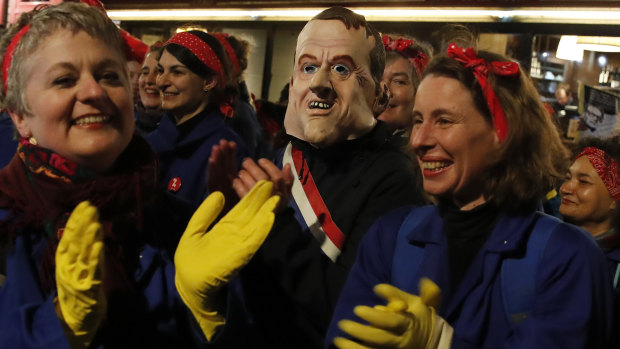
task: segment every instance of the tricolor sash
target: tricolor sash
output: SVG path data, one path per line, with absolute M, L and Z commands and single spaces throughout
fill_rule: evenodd
M 344 235 L 334 222 L 320 194 L 307 165 L 301 151 L 295 148 L 289 143 L 284 151 L 283 160 L 283 165 L 290 164 L 294 175 L 294 180 L 292 188 L 292 196 L 309 230 L 319 243 L 323 252 L 334 262 L 340 254 L 345 239 Z

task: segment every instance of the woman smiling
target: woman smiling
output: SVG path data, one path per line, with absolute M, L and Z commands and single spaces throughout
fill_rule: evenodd
M 6 282 L 0 289 L 0 348 L 178 347 L 189 348 L 204 345 L 205 338 L 211 340 L 216 330 L 226 319 L 214 309 L 223 309 L 214 299 L 221 285 L 252 256 L 270 229 L 277 198 L 270 199 L 272 186 L 263 182 L 248 200 L 243 200 L 206 235 L 205 230 L 219 214 L 223 205 L 221 193 L 214 193 L 187 226 L 188 233 L 181 236 L 192 210 L 164 195 L 157 185 L 157 159 L 147 143 L 134 132 L 132 97 L 126 64 L 124 43 L 115 24 L 98 8 L 75 2 L 67 2 L 25 14 L 5 32 L 0 43 L 1 71 L 0 105 L 7 109 L 21 137 L 15 156 L 0 173 L 0 244 L 10 248 L 6 261 Z M 192 324 L 198 322 L 201 332 Z
M 427 66 L 416 96 L 411 143 L 423 174 L 424 189 L 438 199 L 438 207 L 404 208 L 380 218 L 366 236 L 340 298 L 327 340 L 342 348 L 354 348 L 358 342 L 370 347 L 401 348 L 604 348 L 609 334 L 611 294 L 604 256 L 589 237 L 575 227 L 536 211 L 536 203 L 559 181 L 567 159 L 567 152 L 549 119 L 535 88 L 516 62 L 497 54 L 451 44 L 445 55 L 436 56 Z
M 162 98 L 162 108 L 165 114 L 158 129 L 148 135 L 147 139 L 153 147 L 160 161 L 162 185 L 170 192 L 196 208 L 207 194 L 206 182 L 208 162 L 213 146 L 219 144 L 220 140 L 232 141 L 236 144 L 239 163 L 248 153 L 246 146 L 237 134 L 225 124 L 224 118 L 233 116 L 232 101 L 236 94 L 236 83 L 232 79 L 232 73 L 229 60 L 220 42 L 214 37 L 204 32 L 195 30 L 176 34 L 166 43 L 158 61 L 157 85 Z

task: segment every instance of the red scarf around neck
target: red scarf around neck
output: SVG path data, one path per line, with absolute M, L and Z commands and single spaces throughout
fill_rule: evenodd
M 138 136 L 134 136 L 133 140 L 119 157 L 114 167 L 108 174 L 98 175 L 64 158 L 50 150 L 35 146 L 25 141 L 20 142 L 17 153 L 8 165 L 0 171 L 0 207 L 9 210 L 8 216 L 0 225 L 0 240 L 13 239 L 14 234 L 40 234 L 47 239 L 47 246 L 41 261 L 40 276 L 43 288 L 48 291 L 54 287 L 54 260 L 56 247 L 67 219 L 78 203 L 88 200 L 99 209 L 101 222 L 104 228 L 107 289 L 132 288 L 126 274 L 126 248 L 134 249 L 136 245 L 136 233 L 141 230 L 142 203 L 151 198 L 157 185 L 157 162 L 155 156 L 145 140 Z

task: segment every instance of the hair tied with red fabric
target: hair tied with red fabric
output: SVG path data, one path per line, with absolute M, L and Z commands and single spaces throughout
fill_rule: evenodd
M 519 73 L 519 66 L 516 62 L 504 61 L 496 61 L 488 62 L 478 56 L 473 48 L 462 48 L 451 42 L 446 52 L 448 56 L 463 64 L 466 68 L 470 68 L 481 87 L 483 94 L 485 97 L 492 119 L 494 128 L 500 142 L 506 139 L 508 132 L 508 126 L 506 117 L 502 107 L 493 89 L 488 80 L 488 73 L 491 72 L 496 75 L 511 77 L 517 77 Z
M 404 57 L 411 61 L 417 73 L 418 77 L 421 77 L 424 70 L 429 61 L 429 58 L 422 50 L 413 48 L 414 40 L 401 38 L 393 39 L 387 34 L 382 35 L 382 40 L 384 47 L 386 51 L 392 51 L 400 53 Z
M 240 68 L 237 56 L 236 55 L 234 50 L 228 41 L 229 34 L 225 33 L 213 33 L 212 35 L 220 42 L 226 51 L 230 59 L 234 69 L 234 70 L 237 75 L 240 71 Z
M 393 51 L 402 52 L 405 50 L 414 43 L 414 40 L 408 39 L 399 38 L 394 40 L 387 35 L 383 35 L 382 37 L 382 41 L 386 51 Z
M 226 80 L 225 72 L 221 61 L 211 47 L 199 37 L 189 32 L 181 32 L 176 34 L 167 41 L 164 46 L 171 44 L 176 44 L 185 48 L 190 51 L 193 55 L 207 67 L 209 68 L 217 74 L 218 82 L 218 86 L 224 87 Z
M 585 155 L 603 182 L 608 191 L 615 201 L 620 200 L 620 176 L 618 172 L 618 164 L 615 159 L 601 149 L 594 147 L 586 147 L 583 151 L 576 156 L 575 160 Z
M 2 67 L 2 71 L 3 89 L 6 96 L 7 90 L 7 81 L 10 67 L 14 54 L 14 52 L 23 36 L 29 29 L 29 25 L 27 24 L 19 30 L 16 34 L 11 40 L 7 48 L 3 61 Z

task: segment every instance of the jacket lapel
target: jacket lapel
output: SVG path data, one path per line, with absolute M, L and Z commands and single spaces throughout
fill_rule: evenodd
M 504 214 L 499 220 L 488 239 L 472 262 L 461 283 L 455 291 L 452 297 L 443 299 L 450 299 L 446 315 L 448 319 L 458 311 L 466 299 L 482 299 L 484 292 L 494 284 L 498 280 L 502 262 L 506 255 L 512 254 L 521 250 L 525 247 L 535 216 L 535 212 L 531 212 L 525 215 L 514 215 Z M 447 264 L 447 260 L 443 263 Z

